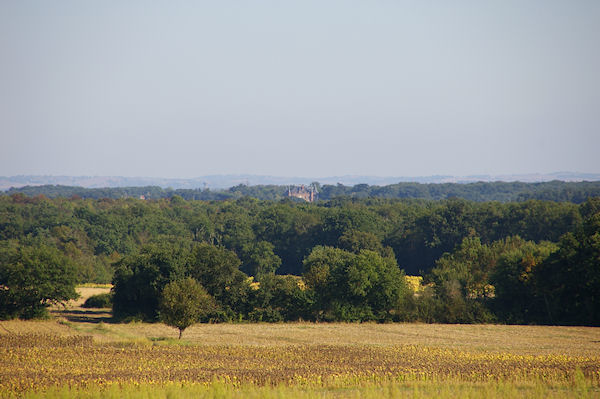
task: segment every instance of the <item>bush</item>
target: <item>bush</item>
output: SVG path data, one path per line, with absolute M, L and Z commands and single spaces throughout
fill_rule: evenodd
M 82 306 L 82 307 L 87 308 L 108 308 L 112 307 L 112 293 L 102 293 L 104 294 L 99 294 L 88 297 Z
M 279 311 L 270 307 L 265 308 L 255 309 L 248 314 L 248 319 L 253 322 L 269 322 L 273 323 L 278 322 L 283 322 L 284 318 Z

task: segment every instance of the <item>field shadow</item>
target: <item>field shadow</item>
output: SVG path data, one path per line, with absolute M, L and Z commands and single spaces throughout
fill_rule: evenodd
M 116 323 L 110 311 L 105 309 L 89 309 L 84 310 L 74 309 L 69 309 L 67 310 L 57 310 L 53 312 L 56 315 L 62 317 L 71 322 L 84 323 L 90 323 L 94 324 L 103 323 Z

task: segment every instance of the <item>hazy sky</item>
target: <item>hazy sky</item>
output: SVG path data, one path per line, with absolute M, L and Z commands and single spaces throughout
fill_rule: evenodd
M 600 0 L 404 1 L 400 0 L 146 1 L 48 1 L 2 0 L 0 4 L 0 175 L 32 174 L 105 175 L 179 177 L 234 173 L 315 176 L 354 174 L 392 176 L 495 174 L 563 171 L 600 172 Z

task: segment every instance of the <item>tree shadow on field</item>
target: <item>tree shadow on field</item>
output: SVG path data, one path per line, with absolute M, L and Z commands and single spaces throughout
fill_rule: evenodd
M 115 322 L 109 309 L 66 309 L 64 310 L 54 310 L 52 313 L 57 316 L 62 317 L 71 322 L 84 323 L 91 323 L 96 324 L 101 323 L 113 323 Z

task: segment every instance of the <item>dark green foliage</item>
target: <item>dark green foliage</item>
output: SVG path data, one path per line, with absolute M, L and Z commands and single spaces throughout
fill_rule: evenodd
M 387 256 L 380 247 L 391 247 L 399 264 L 410 274 L 426 274 L 443 253 L 452 251 L 465 237 L 474 231 L 486 244 L 510 235 L 517 235 L 536 242 L 544 240 L 556 241 L 566 232 L 575 230 L 582 224 L 578 206 L 572 204 L 535 201 L 508 204 L 494 203 L 475 203 L 455 199 L 438 202 L 385 200 L 381 199 L 340 199 L 320 204 L 259 202 L 251 199 L 217 202 L 184 201 L 179 197 L 175 200 L 142 201 L 133 199 L 99 200 L 29 198 L 22 195 L 0 196 L 0 215 L 6 216 L 0 235 L 6 239 L 31 240 L 58 248 L 76 264 L 79 282 L 109 282 L 112 276 L 110 264 L 125 255 L 136 254 L 143 245 L 171 242 L 189 246 L 194 241 L 223 246 L 234 251 L 243 263 L 244 270 L 251 272 L 251 247 L 262 241 L 273 245 L 273 254 L 282 259 L 277 274 L 302 274 L 302 261 L 316 245 L 338 246 L 355 252 L 361 249 L 370 249 Z
M 342 196 L 358 198 L 416 198 L 432 200 L 441 200 L 454 197 L 477 202 L 489 201 L 514 202 L 534 199 L 548 201 L 582 203 L 588 198 L 594 196 L 600 196 L 600 182 L 574 182 L 552 181 L 550 182 L 531 183 L 515 182 L 481 182 L 464 184 L 448 183 L 441 184 L 437 183 L 424 184 L 418 183 L 401 183 L 384 186 L 372 186 L 361 184 L 353 186 L 334 185 L 325 185 L 321 187 L 319 197 L 324 200 Z
M 584 213 L 586 217 L 583 228 L 578 231 L 564 235 L 560 241 L 558 249 L 537 270 L 538 294 L 542 299 L 545 306 L 546 316 L 545 320 L 552 324 L 569 324 L 599 326 L 600 322 L 600 199 L 592 199 L 585 204 Z
M 311 320 L 314 301 L 313 291 L 309 290 L 303 289 L 302 279 L 296 276 L 289 276 L 267 275 L 261 280 L 259 289 L 254 289 L 250 291 L 249 302 L 252 305 L 248 316 L 250 320 L 259 321 L 282 321 Z
M 254 322 L 271 322 L 271 323 L 284 321 L 284 317 L 282 316 L 281 312 L 271 307 L 267 307 L 265 308 L 256 308 L 249 312 L 248 316 L 248 320 Z
M 428 276 L 428 281 L 433 283 L 433 308 L 429 304 L 427 308 L 434 311 L 434 320 L 453 323 L 464 323 L 487 322 L 498 320 L 511 323 L 545 322 L 542 298 L 539 293 L 542 288 L 540 277 L 543 264 L 549 260 L 549 256 L 557 249 L 556 245 L 545 241 L 539 244 L 516 236 L 496 241 L 488 245 L 482 243 L 478 237 L 468 237 L 451 253 L 446 253 L 437 261 L 437 265 Z
M 246 260 L 242 268 L 248 275 L 254 276 L 256 281 L 261 281 L 267 275 L 274 274 L 281 264 L 281 259 L 273 253 L 274 245 L 266 241 L 259 241 L 259 242 L 245 245 L 243 249 L 244 257 Z
M 543 310 L 545 306 L 540 291 L 540 267 L 557 248 L 555 244 L 544 242 L 539 244 L 529 241 L 525 241 L 517 237 L 507 241 L 507 245 L 498 258 L 496 266 L 491 276 L 490 281 L 495 288 L 495 297 L 493 305 L 493 309 L 500 320 L 510 323 L 543 322 L 546 318 Z
M 217 309 L 217 305 L 215 301 L 202 286 L 202 285 L 192 278 L 189 277 L 182 280 L 176 280 L 169 283 L 165 286 L 160 296 L 159 315 L 162 322 L 179 330 L 179 340 L 186 328 L 206 318 Z
M 86 299 L 86 300 L 82 306 L 84 308 L 111 308 L 113 303 L 112 298 L 113 295 L 110 293 L 104 293 L 102 294 L 93 295 Z
M 46 316 L 47 308 L 50 304 L 63 303 L 78 296 L 75 290 L 76 277 L 75 269 L 69 259 L 56 249 L 43 245 L 34 247 L 26 246 L 11 242 L 4 242 L 0 247 L 0 319 L 15 318 L 15 317 L 27 319 Z
M 438 201 L 361 198 L 369 186 L 359 186 L 352 189 L 356 195 L 313 204 L 289 201 L 272 202 L 246 198 L 208 202 L 186 200 L 183 192 L 171 198 L 145 201 L 131 198 L 101 200 L 30 197 L 20 194 L 0 197 L 0 236 L 1 256 L 8 260 L 16 247 L 47 248 L 58 253 L 74 269 L 77 282 L 115 282 L 115 316 L 157 320 L 158 297 L 166 284 L 188 277 L 196 278 L 220 305 L 211 320 L 316 320 L 409 320 L 463 322 L 490 321 L 525 323 L 597 324 L 598 250 L 597 241 L 600 200 L 592 199 L 581 205 L 534 200 L 516 203 L 472 202 L 455 198 Z M 402 268 L 410 274 L 428 275 L 433 285 L 417 296 L 387 293 L 384 288 L 392 285 L 380 276 L 389 276 L 395 281 Z M 303 273 L 310 289 L 302 289 L 295 279 Z M 243 271 L 254 276 L 261 288 L 252 287 Z M 14 313 L 7 301 L 0 310 L 6 315 Z M 556 253 L 545 241 L 560 242 Z M 340 186 L 335 189 L 342 193 L 347 189 Z
M 166 245 L 159 246 L 151 245 L 142 248 L 139 254 L 126 256 L 115 264 L 115 275 L 113 281 L 114 287 L 113 308 L 114 316 L 119 319 L 129 317 L 140 317 L 146 320 L 156 320 L 158 315 L 158 304 L 160 295 L 165 285 L 171 281 L 183 278 L 188 267 L 189 257 L 189 252 L 182 248 Z
M 223 305 L 231 308 L 235 308 L 239 302 L 244 300 L 247 293 L 246 275 L 238 269 L 241 263 L 235 252 L 222 247 L 215 246 L 208 244 L 199 244 L 192 249 L 188 271 L 189 275 L 201 283 L 204 288 L 216 299 Z
M 373 233 L 356 230 L 348 230 L 338 239 L 338 247 L 354 253 L 358 253 L 363 250 L 368 250 L 377 252 L 383 256 L 385 256 L 386 252 L 379 238 Z M 390 251 L 392 249 L 388 247 Z M 386 253 L 390 255 L 390 252 Z
M 493 317 L 486 307 L 486 303 L 493 297 L 493 289 L 489 284 L 488 275 L 495 266 L 497 255 L 493 249 L 486 245 L 483 245 L 478 237 L 466 237 L 453 253 L 445 253 L 437 262 L 436 266 L 431 272 L 429 279 L 433 284 L 438 304 L 437 315 L 436 319 L 447 323 L 470 323 L 491 321 Z
M 378 320 L 387 320 L 393 318 L 393 311 L 399 307 L 402 299 L 408 290 L 403 274 L 396 264 L 394 258 L 384 258 L 376 252 L 366 250 L 356 254 L 340 249 L 329 247 L 316 247 L 306 259 L 304 263 L 305 270 L 304 277 L 307 286 L 314 291 L 315 299 L 315 315 L 316 319 L 351 321 Z
M 262 205 L 254 220 L 253 228 L 256 233 L 257 239 L 274 244 L 273 252 L 281 259 L 281 265 L 276 272 L 282 274 L 292 274 L 299 275 L 302 271 L 302 262 L 313 247 L 321 242 L 324 236 L 322 222 L 325 209 L 319 206 L 304 204 L 296 204 L 289 202 L 277 204 L 271 203 Z
M 543 241 L 556 241 L 566 232 L 575 230 L 581 226 L 581 216 L 574 204 L 534 201 L 507 204 L 493 203 L 478 204 L 454 199 L 426 205 L 428 207 L 412 207 L 404 210 L 403 220 L 387 236 L 384 243 L 392 247 L 397 258 L 398 263 L 403 266 L 408 274 L 425 274 L 431 270 L 435 263 L 444 253 L 453 251 L 456 246 L 460 245 L 463 239 L 470 235 L 477 235 L 485 245 L 515 234 L 527 240 L 538 242 Z
M 408 294 L 403 299 L 402 305 L 397 312 L 397 318 L 399 321 L 410 322 L 417 321 L 427 323 L 433 323 L 442 321 L 441 313 L 443 304 L 436 295 L 434 287 L 430 286 L 426 286 L 423 291 L 416 295 Z

